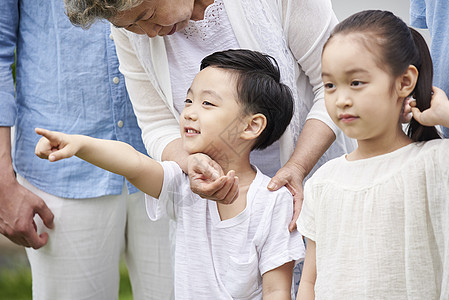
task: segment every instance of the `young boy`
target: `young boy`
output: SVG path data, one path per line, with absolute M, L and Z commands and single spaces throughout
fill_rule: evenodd
M 55 161 L 75 155 L 95 165 L 126 177 L 130 182 L 150 196 L 146 198 L 147 214 L 154 220 L 167 213 L 177 221 L 175 261 L 175 294 L 177 299 L 262 299 L 290 299 L 293 262 L 304 257 L 304 247 L 301 237 L 297 231 L 290 233 L 288 227 L 293 212 L 292 196 L 285 187 L 273 193 L 266 189 L 269 179 L 249 163 L 250 150 L 265 148 L 280 138 L 291 120 L 293 107 L 293 99 L 289 88 L 280 82 L 280 73 L 274 59 L 261 53 L 245 50 L 230 50 L 222 52 L 217 52 L 203 59 L 199 72 L 188 91 L 180 121 L 180 129 L 184 148 L 190 153 L 204 153 L 220 164 L 229 178 L 236 176 L 240 193 L 232 204 L 226 205 L 202 199 L 191 191 L 188 178 L 175 162 L 157 162 L 141 154 L 122 142 L 101 140 L 79 135 L 71 135 L 39 129 L 35 131 L 43 136 L 36 147 L 36 154 L 40 157 Z

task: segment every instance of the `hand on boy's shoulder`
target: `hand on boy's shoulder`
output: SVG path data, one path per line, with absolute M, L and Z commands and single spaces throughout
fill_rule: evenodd
M 289 225 L 290 233 L 296 229 L 296 222 L 299 216 L 301 210 L 303 199 L 303 187 L 302 183 L 304 178 L 302 176 L 303 172 L 299 172 L 301 171 L 291 163 L 287 162 L 276 174 L 271 180 L 268 185 L 268 189 L 273 191 L 278 189 L 283 186 L 287 188 L 293 196 L 294 212 L 292 219 Z

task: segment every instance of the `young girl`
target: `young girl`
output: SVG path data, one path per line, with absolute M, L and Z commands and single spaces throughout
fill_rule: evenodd
M 355 151 L 327 163 L 306 183 L 304 201 L 297 228 L 308 240 L 303 274 L 297 299 L 449 299 L 449 140 L 441 140 L 434 125 L 449 125 L 449 103 L 444 93 L 435 88 L 431 108 L 432 86 L 432 65 L 426 43 L 420 35 L 391 13 L 383 11 L 364 11 L 351 16 L 336 27 L 324 48 L 322 56 L 322 77 L 325 87 L 325 101 L 327 109 L 333 120 L 349 137 L 357 139 L 358 147 Z M 417 100 L 412 105 L 413 117 L 407 134 L 404 133 L 400 122 L 404 100 L 411 95 Z
M 75 155 L 100 167 L 125 176 L 135 186 L 154 198 L 148 197 L 146 201 L 148 216 L 154 220 L 167 213 L 177 221 L 175 260 L 175 299 L 262 299 L 262 293 L 264 299 L 291 299 L 290 293 L 294 261 L 304 257 L 304 248 L 299 232 L 289 233 L 288 226 L 293 213 L 292 196 L 285 187 L 273 193 L 265 189 L 270 179 L 249 164 L 250 150 L 265 148 L 281 137 L 292 117 L 293 101 L 290 90 L 280 82 L 279 68 L 271 62 L 271 57 L 247 50 L 230 50 L 215 53 L 203 59 L 201 69 L 188 91 L 180 121 L 180 127 L 184 148 L 190 153 L 205 153 L 220 164 L 228 173 L 225 177 L 238 176 L 240 194 L 232 204 L 226 205 L 202 199 L 190 190 L 189 179 L 175 162 L 157 162 L 121 142 L 101 140 L 79 135 L 71 135 L 39 129 L 35 131 L 43 136 L 36 147 L 36 155 L 54 161 Z

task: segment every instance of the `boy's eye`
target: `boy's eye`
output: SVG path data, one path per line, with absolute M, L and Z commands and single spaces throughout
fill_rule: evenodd
M 191 99 L 187 99 L 184 101 L 185 105 L 193 103 L 192 102 L 192 100 Z
M 330 89 L 335 88 L 335 85 L 332 83 L 325 83 L 324 85 L 325 89 Z
M 202 103 L 203 105 L 210 106 L 216 106 L 214 104 L 206 100 L 205 99 Z

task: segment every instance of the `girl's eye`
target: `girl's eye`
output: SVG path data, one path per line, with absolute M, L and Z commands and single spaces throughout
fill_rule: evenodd
M 192 100 L 191 99 L 187 99 L 183 102 L 187 105 L 187 104 L 191 104 L 192 102 Z
M 353 86 L 357 87 L 362 85 L 364 83 L 360 81 L 352 81 L 351 84 L 351 86 Z

